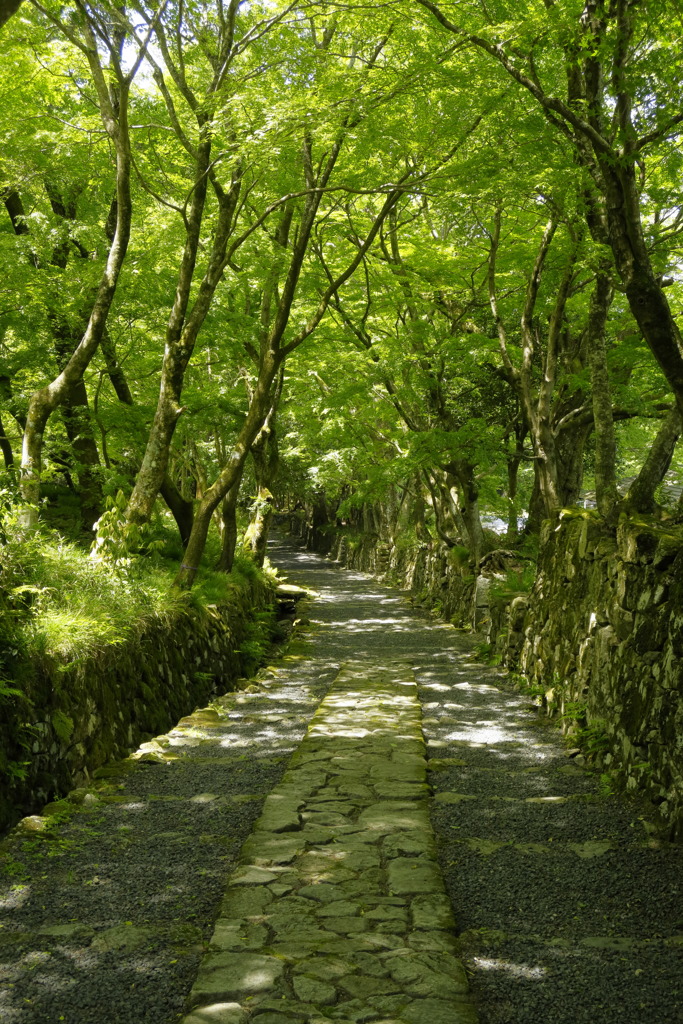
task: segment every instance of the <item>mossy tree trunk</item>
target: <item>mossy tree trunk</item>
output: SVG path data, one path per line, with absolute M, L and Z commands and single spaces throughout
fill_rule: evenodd
M 608 267 L 604 264 L 600 267 L 591 299 L 588 328 L 588 338 L 592 388 L 592 403 L 596 445 L 595 464 L 596 497 L 598 509 L 606 518 L 610 518 L 615 510 L 618 499 L 616 475 L 616 440 L 605 336 L 606 321 L 613 295 L 613 289 Z
M 184 496 L 170 474 L 166 473 L 161 485 L 159 493 L 169 509 L 176 523 L 183 546 L 187 545 L 191 532 L 194 514 L 194 502 Z M 106 330 L 101 343 L 102 352 L 110 381 L 120 402 L 131 407 L 136 404 L 125 373 L 118 359 L 115 343 Z
M 7 436 L 1 418 L 0 421 L 0 450 L 2 451 L 5 467 L 7 470 L 11 470 L 14 465 L 14 456 L 11 444 Z
M 62 418 L 71 449 L 71 458 L 65 460 L 71 471 L 78 475 L 78 493 L 83 527 L 89 531 L 101 513 L 103 504 L 100 455 L 95 438 L 84 378 L 80 377 L 67 388 L 61 403 Z M 76 309 L 70 319 L 62 310 L 63 296 L 61 289 L 51 297 L 47 318 L 51 328 L 53 347 L 58 369 L 63 372 L 73 355 L 88 324 L 88 314 Z M 44 184 L 54 215 L 70 223 L 70 230 L 77 220 L 76 195 L 66 199 L 54 184 L 47 179 Z M 21 236 L 30 234 L 22 198 L 15 188 L 4 189 L 3 200 L 16 235 Z M 64 282 L 69 266 L 69 254 L 72 248 L 76 248 L 79 259 L 90 259 L 93 255 L 78 242 L 72 247 L 66 239 L 54 247 L 49 264 L 63 273 L 58 280 Z M 34 251 L 30 257 L 31 264 L 39 271 L 43 265 Z
M 272 492 L 279 469 L 279 454 L 277 432 L 277 411 L 284 380 L 284 367 L 280 367 L 273 397 L 273 402 L 263 425 L 251 447 L 251 451 L 256 487 L 256 497 L 253 516 L 245 534 L 245 546 L 259 566 L 263 566 L 267 549 L 268 538 L 275 506 L 275 499 Z
M 221 553 L 217 568 L 227 573 L 231 572 L 234 562 L 238 531 L 237 526 L 237 507 L 241 482 L 243 474 L 241 472 L 223 500 L 221 512 L 222 520 L 222 540 Z
M 655 492 L 657 487 L 663 480 L 670 466 L 676 444 L 683 428 L 683 419 L 676 405 L 663 421 L 645 462 L 638 475 L 631 485 L 626 498 L 626 506 L 639 513 L 651 513 L 655 508 Z

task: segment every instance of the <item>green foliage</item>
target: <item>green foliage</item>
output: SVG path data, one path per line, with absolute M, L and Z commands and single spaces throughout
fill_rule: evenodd
M 368 11 L 351 5 L 241 4 L 236 11 L 231 55 L 219 88 L 212 87 L 221 26 L 210 3 L 199 0 L 188 9 L 171 4 L 158 11 L 166 41 L 182 40 L 183 90 L 150 28 L 155 75 L 145 60 L 131 83 L 134 218 L 130 244 L 107 326 L 108 354 L 98 351 L 85 373 L 84 432 L 69 430 L 67 409 L 51 417 L 45 433 L 43 475 L 51 501 L 43 516 L 74 536 L 85 474 L 78 447 L 89 434 L 100 462 L 95 474 L 108 496 L 93 548 L 99 570 L 15 545 L 16 491 L 10 480 L 0 491 L 0 541 L 11 549 L 4 586 L 8 613 L 24 623 L 13 636 L 35 655 L 69 660 L 121 641 L 140 615 L 179 604 L 168 583 L 183 549 L 165 511 L 143 529 L 125 516 L 126 498 L 143 456 L 160 390 L 160 367 L 186 239 L 187 203 L 196 194 L 192 155 L 202 130 L 212 139 L 212 163 L 190 308 L 215 239 L 221 196 L 235 189 L 231 249 L 186 372 L 167 472 L 186 500 L 201 495 L 229 461 L 255 389 L 257 361 L 301 226 L 308 183 L 301 146 L 310 143 L 312 168 L 323 167 L 334 147 L 340 152 L 320 202 L 283 337 L 286 343 L 311 319 L 330 280 L 354 258 L 392 184 L 410 170 L 398 200 L 357 269 L 336 292 L 314 334 L 288 357 L 280 414 L 282 459 L 280 493 L 310 504 L 325 497 L 328 515 L 358 523 L 378 501 L 402 507 L 397 538 L 455 542 L 448 557 L 464 572 L 477 551 L 461 511 L 476 508 L 512 522 L 529 506 L 537 463 L 517 381 L 526 365 L 532 404 L 551 385 L 550 424 L 557 438 L 592 405 L 586 330 L 595 273 L 606 253 L 585 228 L 586 198 L 593 186 L 570 141 L 488 55 L 460 45 L 419 5 L 398 19 L 392 4 Z M 27 401 L 56 375 L 83 332 L 108 249 L 106 226 L 115 179 L 86 54 L 77 44 L 83 22 L 77 6 L 49 1 L 50 19 L 26 5 L 0 35 L 1 180 L 21 200 L 23 214 L 1 220 L 0 409 L 9 446 L 17 457 Z M 624 86 L 644 143 L 637 151 L 642 225 L 656 277 L 669 278 L 672 307 L 680 305 L 680 74 L 665 5 L 634 5 L 636 43 L 623 58 Z M 566 57 L 604 61 L 600 100 L 610 117 L 616 100 L 611 64 L 617 30 L 592 43 L 578 5 L 529 2 L 519 5 L 455 5 L 451 14 L 465 29 L 510 49 L 511 59 L 558 98 L 566 94 Z M 651 444 L 668 390 L 618 288 L 605 328 L 613 402 L 627 418 L 618 427 L 620 475 L 636 473 Z M 534 352 L 526 352 L 520 327 L 537 251 L 550 216 L 558 222 L 538 284 L 533 320 Z M 545 366 L 558 288 L 575 252 L 576 266 L 561 324 L 552 381 Z M 197 582 L 199 604 L 229 600 L 229 583 L 204 569 Z M 529 591 L 530 566 L 493 587 L 500 599 Z M 111 19 L 106 3 L 88 8 L 104 53 Z M 490 301 L 494 215 L 499 210 L 500 236 L 496 258 L 497 314 Z M 112 350 L 130 388 L 124 401 L 113 385 Z M 276 240 L 283 209 L 293 218 L 288 241 Z M 588 439 L 584 466 L 590 474 L 595 460 Z M 248 566 L 236 564 L 234 577 L 247 578 Z M 254 493 L 248 469 L 243 494 Z M 422 504 L 419 520 L 405 509 Z
M 244 676 L 249 677 L 253 675 L 258 667 L 263 663 L 275 631 L 275 619 L 273 610 L 269 609 L 257 614 L 252 620 L 247 623 L 245 636 L 242 640 L 237 650 L 240 655 L 241 667 Z
M 585 727 L 587 711 L 588 710 L 585 701 L 576 700 L 574 701 L 563 701 L 563 713 L 561 718 L 564 722 L 572 724 L 577 724 L 583 728 Z
M 114 568 L 129 565 L 131 556 L 143 550 L 151 554 L 156 554 L 164 550 L 165 542 L 163 538 L 150 539 L 149 535 L 152 528 L 146 524 L 142 526 L 128 520 L 125 514 L 128 500 L 123 491 L 119 489 L 114 496 L 106 499 L 106 510 L 98 521 L 96 536 L 91 549 L 92 556 L 96 559 L 110 564 Z
M 547 690 L 547 686 L 540 683 L 533 682 L 522 674 L 513 671 L 508 674 L 508 677 L 515 689 L 531 698 L 533 704 L 538 707 L 543 707 Z
M 515 597 L 529 593 L 534 585 L 536 574 L 536 567 L 534 563 L 528 562 L 521 567 L 506 571 L 504 579 L 493 579 L 490 589 L 490 595 L 492 599 L 506 604 Z
M 64 664 L 90 657 L 110 646 L 122 643 L 135 635 L 141 622 L 152 615 L 171 615 L 183 600 L 173 589 L 169 571 L 143 559 L 128 557 L 124 568 L 120 559 L 113 564 L 92 558 L 78 546 L 54 534 L 42 533 L 0 547 L 0 563 L 8 590 L 6 594 L 18 644 L 17 653 L 24 662 L 36 659 Z M 19 586 L 11 586 L 18 578 L 24 581 Z
M 580 719 L 583 723 L 574 735 L 575 740 L 586 752 L 589 757 L 595 758 L 608 752 L 610 748 L 610 740 L 607 728 L 607 723 L 603 720 L 597 719 L 585 720 L 585 711 Z
M 238 554 L 231 574 L 205 569 L 200 570 L 196 586 L 189 594 L 173 587 L 174 569 L 162 556 L 172 546 L 173 532 L 160 521 L 144 532 L 154 538 L 140 551 L 134 552 L 120 544 L 99 546 L 91 553 L 47 530 L 0 546 L 0 567 L 5 585 L 5 613 L 0 619 L 0 630 L 5 630 L 1 656 L 6 659 L 5 676 L 17 679 L 21 668 L 35 660 L 63 666 L 92 657 L 109 648 L 134 641 L 146 621 L 158 616 L 170 622 L 183 609 L 232 604 L 244 586 L 269 576 L 269 569 L 260 570 L 248 556 Z M 0 699 L 21 698 L 21 690 L 4 680 L 0 681 Z M 53 724 L 62 739 L 71 726 L 61 719 Z M 26 582 L 12 586 L 19 578 Z
M 598 781 L 598 792 L 600 796 L 605 798 L 613 796 L 617 791 L 617 781 L 615 775 L 610 772 L 601 772 Z
M 11 741 L 14 750 L 22 751 L 28 754 L 33 736 L 33 730 L 28 720 L 32 708 L 23 690 L 10 684 L 0 677 L 0 722 L 3 728 L 0 728 L 0 779 L 4 777 L 13 781 L 20 781 L 26 777 L 29 761 L 24 757 L 19 758 L 8 755 L 9 745 L 2 741 L 6 739 Z
M 470 563 L 470 550 L 463 545 L 455 544 L 448 550 L 448 561 L 461 572 L 469 567 Z
M 73 733 L 74 727 L 74 723 L 72 719 L 61 710 L 55 710 L 51 716 L 51 722 L 54 730 L 58 737 L 64 744 L 68 743 Z

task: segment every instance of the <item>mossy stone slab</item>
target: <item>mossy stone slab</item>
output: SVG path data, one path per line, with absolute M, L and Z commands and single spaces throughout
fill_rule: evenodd
M 198 1003 L 204 1002 L 207 997 L 214 997 L 215 1001 L 233 999 L 242 1001 L 249 996 L 275 990 L 283 975 L 285 965 L 280 958 L 254 953 L 244 953 L 225 952 L 216 954 L 208 954 L 201 963 L 197 979 L 192 989 L 190 998 Z
M 336 983 L 338 988 L 354 998 L 365 1000 L 372 996 L 394 994 L 402 992 L 401 985 L 391 978 L 381 978 L 357 974 L 339 979 Z
M 410 1003 L 401 1010 L 401 1022 L 408 1024 L 448 1024 L 478 1024 L 478 1016 L 474 1007 L 470 1002 L 465 1000 L 456 1002 L 440 1000 L 433 998 L 425 998 Z
M 195 1010 L 190 1014 L 182 1018 L 181 1024 L 245 1024 L 248 1018 L 247 1013 L 238 1003 L 230 1002 L 217 1002 Z
M 336 1001 L 337 995 L 336 987 L 322 980 L 302 975 L 293 977 L 293 985 L 294 991 L 298 999 L 304 1002 L 308 1002 L 323 1006 L 332 1004 Z
M 447 895 L 433 894 L 414 897 L 410 905 L 412 926 L 416 929 L 430 930 L 434 929 L 447 930 L 455 927 L 455 923 L 451 904 Z
M 429 834 L 430 826 L 427 808 L 421 805 L 403 801 L 380 801 L 363 811 L 359 817 L 359 824 L 367 829 L 387 834 L 393 832 L 405 830 L 423 830 Z
M 401 986 L 401 990 L 413 995 L 429 996 L 446 1000 L 457 998 L 467 993 L 468 983 L 462 963 L 453 956 L 445 953 L 410 953 L 410 954 L 386 959 L 385 963 L 394 982 Z
M 232 918 L 246 918 L 261 915 L 274 899 L 273 895 L 266 887 L 240 888 L 236 890 L 229 890 L 223 900 L 221 907 L 221 917 Z
M 268 929 L 262 924 L 256 924 L 245 921 L 235 921 L 223 918 L 218 918 L 210 941 L 211 945 L 225 951 L 257 951 L 262 949 L 266 943 L 268 936 Z
M 442 876 L 437 864 L 430 860 L 423 858 L 397 858 L 389 863 L 387 870 L 388 882 L 390 891 L 396 894 L 409 894 L 438 893 L 443 892 L 444 886 Z

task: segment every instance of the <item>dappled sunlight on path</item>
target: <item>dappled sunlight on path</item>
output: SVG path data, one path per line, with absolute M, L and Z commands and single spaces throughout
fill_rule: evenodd
M 500 687 L 501 673 L 475 662 L 475 640 L 418 612 L 370 578 L 326 568 L 340 590 L 337 601 L 313 611 L 324 632 L 327 619 L 338 623 L 332 642 L 343 657 L 354 634 L 358 645 L 348 656 L 377 658 L 377 645 L 410 662 L 418 682 L 435 796 L 432 821 L 439 841 L 439 850 L 483 1024 L 598 1024 L 673 1024 L 683 1017 L 683 849 L 652 840 L 640 808 L 597 790 L 600 780 L 574 763 L 556 730 L 539 722 L 525 697 Z M 313 555 L 297 558 L 298 579 L 314 578 L 324 564 Z M 345 626 L 345 616 L 366 623 L 362 629 Z
M 302 613 L 311 620 L 280 662 L 263 670 L 250 688 L 217 699 L 70 797 L 71 815 L 20 836 L 0 885 L 0 1018 L 4 1024 L 176 1024 L 184 1012 L 187 1024 L 364 1024 L 458 1024 L 474 1020 L 467 973 L 482 1024 L 673 1024 L 683 1019 L 683 851 L 654 841 L 635 805 L 598 791 L 598 780 L 571 760 L 555 729 L 541 726 L 523 696 L 502 688 L 501 672 L 475 662 L 475 639 L 412 608 L 403 596 L 360 573 L 350 573 L 279 540 L 271 555 L 282 571 L 317 595 Z
M 197 1005 L 184 1024 L 197 1024 L 232 1002 L 235 1019 L 273 1021 L 392 1021 L 418 1024 L 430 1020 L 453 1024 L 476 1024 L 476 1015 L 468 998 L 467 977 L 457 956 L 450 907 L 436 859 L 434 839 L 429 825 L 425 751 L 414 678 L 405 663 L 347 662 L 311 721 L 307 736 L 292 758 L 282 783 L 267 797 L 262 814 L 242 851 L 242 866 L 233 874 L 212 940 L 213 951 L 204 960 L 190 998 Z

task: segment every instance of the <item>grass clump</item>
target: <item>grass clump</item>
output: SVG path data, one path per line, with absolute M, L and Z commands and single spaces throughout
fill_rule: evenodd
M 5 544 L 0 551 L 4 595 L 15 621 L 24 658 L 68 663 L 95 655 L 107 647 L 125 642 L 151 616 L 171 612 L 178 603 L 178 595 L 172 590 L 170 574 L 157 566 L 143 565 L 133 560 L 122 570 L 94 560 L 82 548 L 56 535 L 42 534 L 23 541 Z
M 0 547 L 0 595 L 12 625 L 13 651 L 23 662 L 65 665 L 90 658 L 112 647 L 133 640 L 152 619 L 171 622 L 180 611 L 234 603 L 245 582 L 262 578 L 261 570 L 245 556 L 237 556 L 232 574 L 202 568 L 192 591 L 183 593 L 173 586 L 178 563 L 163 551 L 144 550 L 116 560 L 98 558 L 78 545 L 53 532 L 44 531 L 29 538 L 5 541 Z

